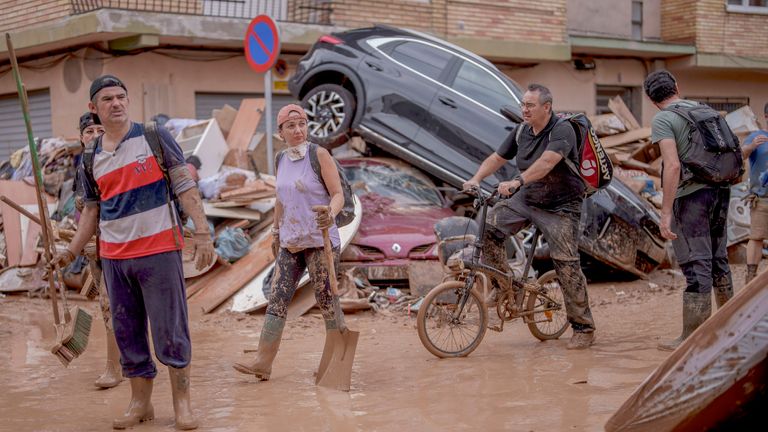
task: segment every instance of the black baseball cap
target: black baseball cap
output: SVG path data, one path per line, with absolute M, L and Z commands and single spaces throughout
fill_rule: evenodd
M 90 89 L 90 98 L 92 101 L 96 93 L 105 88 L 110 87 L 122 87 L 127 93 L 127 89 L 125 85 L 121 80 L 116 77 L 112 75 L 102 75 L 92 82 Z
M 99 120 L 97 115 L 90 112 L 86 112 L 80 117 L 79 121 L 79 125 L 80 133 L 82 134 L 84 129 L 91 125 L 100 124 Z

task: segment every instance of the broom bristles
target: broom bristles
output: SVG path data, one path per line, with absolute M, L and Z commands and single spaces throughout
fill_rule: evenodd
M 64 335 L 62 339 L 62 345 L 68 348 L 76 357 L 82 354 L 85 350 L 87 346 L 92 322 L 92 317 L 85 311 L 77 306 L 75 306 L 69 311 L 72 318 L 70 322 L 66 324 Z

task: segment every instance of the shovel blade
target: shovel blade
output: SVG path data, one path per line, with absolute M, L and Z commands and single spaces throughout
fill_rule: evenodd
M 356 348 L 359 337 L 359 332 L 355 331 L 347 330 L 343 333 L 338 330 L 331 330 L 327 332 L 325 344 L 321 360 L 316 379 L 316 385 L 322 386 L 335 389 L 342 391 L 350 391 L 352 369 Z

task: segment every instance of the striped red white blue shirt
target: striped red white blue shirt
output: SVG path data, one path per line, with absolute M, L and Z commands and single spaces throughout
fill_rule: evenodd
M 169 211 L 169 187 L 144 135 L 144 126 L 133 122 L 129 131 L 113 152 L 102 150 L 100 137 L 94 154 L 93 175 L 97 188 L 83 174 L 84 202 L 98 202 L 100 206 L 100 257 L 112 259 L 125 259 L 136 258 L 180 249 L 183 245 L 176 209 Z M 166 170 L 184 163 L 183 154 L 179 146 L 165 129 L 158 128 Z

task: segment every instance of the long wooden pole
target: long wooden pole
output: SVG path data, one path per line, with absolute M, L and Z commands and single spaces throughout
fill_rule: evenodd
M 50 223 L 46 201 L 43 195 L 42 174 L 39 163 L 37 147 L 35 143 L 29 113 L 28 102 L 26 90 L 22 82 L 18 65 L 10 34 L 6 32 L 6 42 L 12 67 L 14 78 L 16 82 L 21 108 L 25 123 L 36 188 L 37 191 L 36 196 L 42 224 L 42 235 L 44 246 L 44 252 L 47 262 L 51 263 L 53 258 L 52 249 L 52 230 Z M 53 268 L 48 268 L 48 280 L 54 319 L 57 325 L 61 323 L 57 302 L 56 289 Z M 59 284 L 63 284 L 62 280 Z

